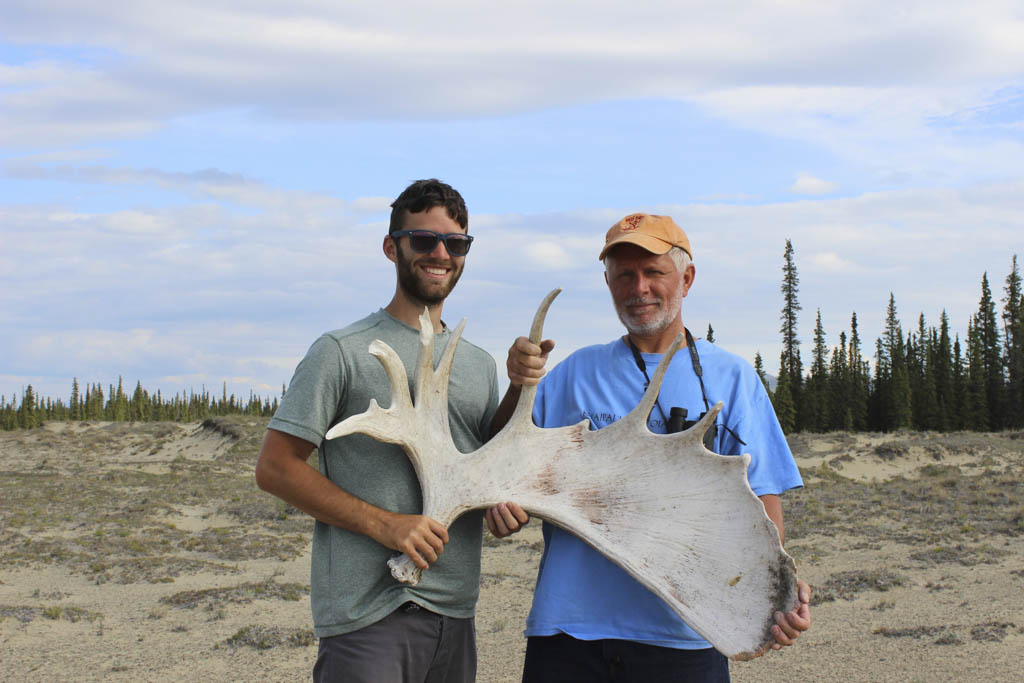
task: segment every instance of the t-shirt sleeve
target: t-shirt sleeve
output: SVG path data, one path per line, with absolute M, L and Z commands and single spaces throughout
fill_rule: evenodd
M 268 424 L 268 428 L 274 429 L 308 441 L 318 447 L 335 419 L 344 396 L 345 375 L 341 349 L 335 338 L 325 335 L 316 340 L 298 365 L 276 412 Z
M 748 471 L 748 479 L 751 489 L 758 496 L 782 493 L 789 489 L 802 486 L 803 482 L 777 418 L 770 400 L 758 378 L 756 382 L 749 382 L 742 405 L 744 409 L 741 414 L 731 416 L 736 420 L 728 425 L 746 444 L 740 444 L 733 435 L 726 432 L 723 438 L 724 452 L 732 454 L 750 453 L 751 461 Z

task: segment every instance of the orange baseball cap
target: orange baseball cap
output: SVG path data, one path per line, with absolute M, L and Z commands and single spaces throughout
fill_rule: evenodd
M 634 244 L 655 254 L 665 254 L 674 246 L 680 247 L 693 257 L 688 238 L 682 229 L 668 216 L 654 215 L 643 213 L 636 213 L 627 216 L 618 222 L 607 231 L 605 245 L 599 256 L 599 260 L 603 260 L 610 249 L 617 245 L 627 243 Z

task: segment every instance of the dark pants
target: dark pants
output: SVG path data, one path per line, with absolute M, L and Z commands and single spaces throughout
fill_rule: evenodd
M 729 683 L 728 659 L 714 649 L 684 650 L 654 646 L 622 640 L 579 640 L 564 634 L 528 638 L 522 683 L 673 683 L 677 682 L 712 683 Z
M 320 639 L 318 656 L 313 673 L 314 683 L 473 683 L 476 673 L 475 623 L 473 618 L 457 619 L 436 614 L 411 603 L 407 603 L 380 621 L 354 632 Z

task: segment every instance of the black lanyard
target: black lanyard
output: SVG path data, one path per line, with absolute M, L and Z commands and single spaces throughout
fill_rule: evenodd
M 694 339 L 688 329 L 684 327 L 685 336 L 693 370 L 698 379 L 706 412 L 711 410 L 702 376 L 702 368 Z M 627 333 L 627 341 L 633 355 L 636 364 L 645 377 L 644 392 L 649 387 L 650 381 L 646 368 L 646 364 L 640 352 Z M 655 402 L 667 428 L 669 421 L 660 405 L 660 393 Z M 732 430 L 723 425 L 726 430 L 735 437 L 740 444 L 747 445 Z
M 709 403 L 702 377 L 702 369 L 699 358 L 694 339 L 688 329 L 684 328 L 685 336 L 693 369 L 699 381 L 701 389 L 703 401 L 705 406 L 705 412 L 709 410 Z M 644 392 L 649 387 L 650 381 L 646 368 L 646 364 L 640 352 L 628 334 L 627 335 L 627 340 L 637 366 L 641 371 L 645 378 Z M 660 392 L 659 397 L 655 402 L 667 426 L 668 420 L 663 410 L 660 405 Z

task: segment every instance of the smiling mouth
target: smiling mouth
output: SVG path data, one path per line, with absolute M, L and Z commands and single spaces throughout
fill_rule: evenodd
M 448 268 L 436 266 L 422 265 L 422 270 L 429 276 L 435 278 L 441 278 L 448 274 L 450 269 Z
M 650 302 L 635 303 L 626 307 L 630 310 L 641 311 L 659 307 L 658 306 L 658 302 L 654 301 Z

